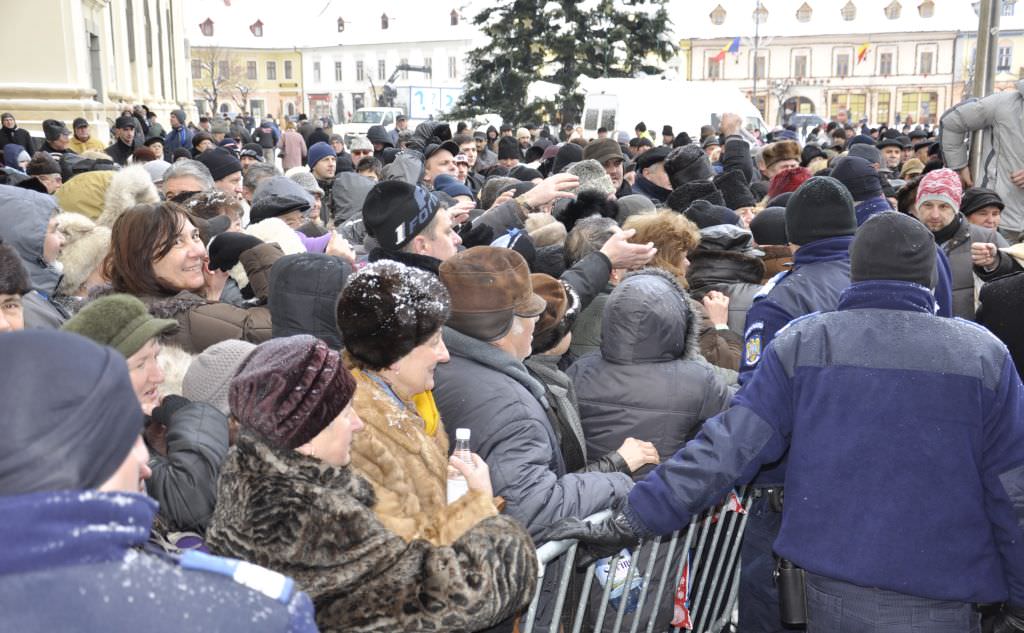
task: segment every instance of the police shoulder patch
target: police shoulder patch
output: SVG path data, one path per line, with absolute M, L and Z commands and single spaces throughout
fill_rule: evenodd
M 232 578 L 237 583 L 243 585 L 283 604 L 289 603 L 295 590 L 294 580 L 289 577 L 266 568 L 236 559 L 215 556 L 191 549 L 181 556 L 179 562 L 183 569 L 198 570 Z

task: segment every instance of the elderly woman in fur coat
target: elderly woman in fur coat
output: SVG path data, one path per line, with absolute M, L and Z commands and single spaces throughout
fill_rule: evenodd
M 450 546 L 438 547 L 419 539 L 408 542 L 381 524 L 374 515 L 375 490 L 349 467 L 352 438 L 364 425 L 349 403 L 358 383 L 342 364 L 338 354 L 313 336 L 303 335 L 271 340 L 255 348 L 230 385 L 229 399 L 232 413 L 243 427 L 221 470 L 217 505 L 207 533 L 207 543 L 216 553 L 241 558 L 291 575 L 315 602 L 317 622 L 322 631 L 476 631 L 505 619 L 527 604 L 536 587 L 537 563 L 532 541 L 519 525 L 505 517 L 490 517 L 471 528 Z
M 346 359 L 359 385 L 352 405 L 367 427 L 353 441 L 352 467 L 370 482 L 377 496 L 376 515 L 384 525 L 408 541 L 421 538 L 435 545 L 450 545 L 477 522 L 496 514 L 487 464 L 475 457 L 476 467 L 468 470 L 459 460 L 448 458 L 448 438 L 431 394 L 436 364 L 448 362 L 448 353 L 441 336 L 441 327 L 448 318 L 449 300 L 446 289 L 435 276 L 394 261 L 380 259 L 353 275 L 337 302 L 337 320 L 347 351 Z M 448 506 L 445 493 L 449 462 L 466 476 L 470 492 Z

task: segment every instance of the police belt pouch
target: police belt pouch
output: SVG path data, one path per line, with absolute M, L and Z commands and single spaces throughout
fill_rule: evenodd
M 781 622 L 787 626 L 800 626 L 807 624 L 807 609 L 805 585 L 805 571 L 788 560 L 779 558 L 775 574 L 777 587 L 779 597 Z

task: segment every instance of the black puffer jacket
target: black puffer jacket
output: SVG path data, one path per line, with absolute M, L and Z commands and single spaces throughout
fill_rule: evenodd
M 756 294 L 761 290 L 765 269 L 765 265 L 754 248 L 751 234 L 738 226 L 721 224 L 701 229 L 701 240 L 698 246 L 690 255 L 690 266 L 686 274 L 692 298 L 700 302 L 705 295 L 714 290 L 723 293 L 730 298 L 728 324 L 730 330 L 742 338 L 747 313 Z
M 603 454 L 618 447 L 628 436 L 651 442 L 657 447 L 661 461 L 667 460 L 697 431 L 704 420 L 720 412 L 727 406 L 730 390 L 700 355 L 697 320 L 694 305 L 671 275 L 659 269 L 648 268 L 628 274 L 611 294 L 605 307 L 600 352 L 586 355 L 569 368 L 567 372 L 574 382 L 588 453 Z M 641 479 L 651 467 L 644 467 L 632 475 Z
M 351 266 L 340 258 L 320 253 L 300 253 L 282 257 L 275 262 L 270 272 L 269 304 L 272 323 L 272 338 L 278 338 L 301 334 L 310 334 L 325 341 L 332 349 L 340 349 L 342 345 L 341 335 L 336 324 L 336 301 L 351 272 Z

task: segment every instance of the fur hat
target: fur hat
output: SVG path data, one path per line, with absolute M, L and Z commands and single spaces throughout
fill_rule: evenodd
M 575 290 L 565 282 L 543 273 L 532 273 L 530 277 L 534 292 L 546 301 L 546 306 L 535 325 L 532 343 L 532 353 L 541 354 L 555 347 L 571 330 L 580 311 L 581 300 Z
M 350 277 L 338 300 L 336 311 L 337 323 L 348 352 L 357 363 L 371 370 L 384 369 L 403 358 L 439 331 L 449 316 L 450 302 L 449 293 L 434 274 L 384 258 L 368 265 Z
M 793 160 L 799 163 L 801 159 L 801 149 L 798 141 L 785 140 L 768 144 L 762 148 L 761 155 L 765 165 L 767 167 L 784 160 Z
M 740 221 L 740 217 L 731 210 L 726 207 L 714 204 L 705 199 L 699 199 L 694 201 L 689 207 L 684 210 L 683 215 L 694 223 L 701 229 L 721 224 L 736 224 Z
M 744 173 L 737 168 L 724 172 L 714 177 L 713 181 L 715 185 L 722 193 L 724 200 L 724 205 L 732 210 L 755 206 L 757 202 L 750 190 Z
M 609 200 L 606 194 L 599 191 L 590 190 L 581 192 L 575 200 L 570 200 L 562 210 L 555 214 L 556 218 L 565 225 L 566 231 L 571 231 L 576 222 L 582 219 L 596 215 L 614 219 L 618 214 L 618 206 L 614 200 Z
M 97 220 L 97 224 L 108 227 L 112 227 L 117 219 L 126 211 L 135 205 L 157 203 L 160 199 L 159 194 L 149 174 L 142 165 L 133 165 L 124 168 L 115 174 L 112 178 L 106 192 L 103 212 Z
M 97 225 L 91 220 L 82 214 L 65 212 L 57 215 L 58 227 L 67 238 L 58 259 L 63 266 L 63 276 L 58 286 L 58 293 L 72 295 L 82 286 L 93 271 L 100 267 L 110 248 L 111 232 L 109 228 Z
M 228 397 L 230 384 L 241 366 L 255 349 L 255 345 L 247 341 L 228 339 L 209 347 L 193 359 L 182 381 L 182 395 L 192 401 L 204 402 L 214 407 L 226 416 L 230 415 L 230 406 Z
M 125 294 L 112 294 L 97 299 L 87 304 L 73 317 L 62 326 L 63 330 L 82 335 L 100 344 L 116 348 L 126 359 L 138 351 L 152 338 L 176 329 L 179 323 L 173 319 L 157 319 L 152 316 L 145 305 L 136 297 Z
M 695 145 L 687 145 L 672 149 L 665 158 L 665 169 L 668 174 L 672 187 L 676 188 L 686 183 L 693 181 L 710 180 L 714 175 L 709 159 L 703 150 Z M 638 168 L 640 168 L 643 157 L 643 153 L 638 161 Z
M 87 172 L 76 176 L 65 183 L 54 194 L 58 204 L 63 211 L 79 213 L 94 221 L 103 212 L 106 193 L 116 172 L 107 170 Z
M 568 173 L 575 175 L 579 178 L 580 183 L 576 191 L 577 195 L 589 191 L 595 191 L 607 196 L 615 193 L 615 186 L 601 164 L 595 159 L 586 159 L 576 163 L 567 170 Z
M 25 173 L 31 176 L 55 174 L 61 174 L 60 164 L 47 152 L 39 151 L 33 155 L 31 160 L 25 169 Z
M 798 166 L 784 169 L 776 174 L 771 180 L 767 196 L 771 199 L 780 194 L 794 191 L 802 184 L 811 177 L 811 173 L 807 168 Z
M 567 231 L 564 225 L 548 213 L 532 213 L 527 216 L 524 225 L 536 249 L 555 244 L 563 244 L 567 235 Z
M 257 346 L 242 365 L 229 387 L 229 402 L 232 415 L 244 426 L 254 431 L 270 444 L 279 448 L 295 449 L 309 442 L 328 426 L 348 406 L 356 387 L 355 379 L 342 364 L 338 352 L 330 349 L 327 344 L 308 334 L 273 339 Z
M 725 206 L 725 200 L 722 194 L 711 180 L 697 180 L 685 183 L 675 188 L 666 200 L 667 207 L 679 212 L 684 212 L 696 200 L 703 199 L 714 205 Z

